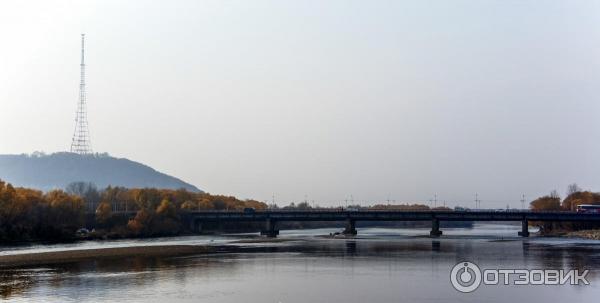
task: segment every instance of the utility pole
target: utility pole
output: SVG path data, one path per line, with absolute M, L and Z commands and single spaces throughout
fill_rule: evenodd
M 480 204 L 481 200 L 479 200 L 478 195 L 478 193 L 475 194 L 475 199 L 476 209 L 479 209 L 480 208 Z
M 520 199 L 522 205 L 522 209 L 525 209 L 525 200 L 526 202 L 525 198 L 525 194 L 523 194 L 522 197 L 521 201 Z
M 270 205 L 268 204 L 267 199 L 265 203 L 267 203 L 268 205 L 268 209 L 272 209 L 276 208 L 275 199 L 275 195 L 273 192 L 271 198 L 271 203 Z
M 434 208 L 438 207 L 437 206 L 437 194 L 435 194 L 434 197 Z

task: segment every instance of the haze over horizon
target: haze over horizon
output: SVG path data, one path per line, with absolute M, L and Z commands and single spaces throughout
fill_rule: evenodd
M 3 131 L 0 154 L 65 151 L 69 149 L 78 97 L 80 34 L 86 33 L 87 99 L 93 151 L 129 158 L 194 184 L 209 192 L 271 201 L 272 193 L 279 204 L 307 200 L 326 206 L 341 205 L 352 195 L 356 202 L 394 200 L 398 202 L 426 202 L 437 194 L 439 203 L 472 207 L 475 192 L 483 200 L 482 207 L 520 207 L 521 193 L 530 200 L 556 189 L 563 195 L 568 184 L 575 182 L 585 189 L 600 191 L 600 101 L 600 1 L 487 1 L 300 1 L 178 1 L 169 2 L 121 1 L 7 1 L 0 3 L 0 34 L 4 39 L 0 52 L 0 127 Z

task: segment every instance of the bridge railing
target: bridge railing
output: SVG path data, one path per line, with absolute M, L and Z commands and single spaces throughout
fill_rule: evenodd
M 569 211 L 544 211 L 524 209 L 512 209 L 508 210 L 488 209 L 466 210 L 429 210 L 417 209 L 413 210 L 403 209 L 330 209 L 269 209 L 248 211 L 240 210 L 234 210 L 231 209 L 227 210 L 189 210 L 188 213 L 272 213 L 270 212 L 277 213 L 375 213 L 379 212 L 383 213 L 396 212 L 419 213 L 495 213 L 499 214 L 504 213 L 549 213 L 572 214 L 578 214 L 577 212 Z
M 358 209 L 336 208 L 315 208 L 311 209 L 258 209 L 250 211 L 239 209 L 230 209 L 216 210 L 212 209 L 200 210 L 195 209 L 191 210 L 186 210 L 183 212 L 192 213 L 267 213 L 271 212 L 286 213 L 347 213 L 351 212 L 355 213 L 368 212 L 394 212 L 433 213 L 543 213 L 566 214 L 581 214 L 575 211 L 555 211 L 541 210 L 519 209 L 480 209 L 458 210 L 420 209 Z M 111 212 L 114 214 L 130 214 L 135 213 L 139 210 L 117 210 Z M 94 211 L 86 211 L 87 216 L 88 215 L 96 214 Z

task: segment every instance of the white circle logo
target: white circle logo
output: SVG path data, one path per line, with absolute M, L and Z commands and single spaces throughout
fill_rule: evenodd
M 452 270 L 450 278 L 452 284 L 455 289 L 461 292 L 465 293 L 469 293 L 475 291 L 480 285 L 482 281 L 482 276 L 480 268 L 476 264 L 469 262 L 460 262 L 455 265 Z

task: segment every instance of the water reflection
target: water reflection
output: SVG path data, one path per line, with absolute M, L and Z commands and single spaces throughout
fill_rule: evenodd
M 0 271 L 0 295 L 4 300 L 13 296 L 17 296 L 27 289 L 33 286 L 35 280 L 33 276 L 31 271 L 27 270 L 18 270 L 13 269 L 9 270 L 4 270 Z
M 349 302 L 413 300 L 450 301 L 482 301 L 501 302 L 511 299 L 524 299 L 535 302 L 577 298 L 581 302 L 591 301 L 600 294 L 600 289 L 595 286 L 600 268 L 600 245 L 587 241 L 505 238 L 476 238 L 450 237 L 435 239 L 423 237 L 408 237 L 393 239 L 386 237 L 357 238 L 353 239 L 335 239 L 313 238 L 305 241 L 300 239 L 287 243 L 266 243 L 259 245 L 229 245 L 221 247 L 218 254 L 165 258 L 133 257 L 129 258 L 92 260 L 51 265 L 0 270 L 0 295 L 5 299 L 38 301 L 49 299 L 64 301 L 100 301 L 193 302 L 200 300 L 212 302 L 264 301 L 269 302 L 321 302 L 344 301 Z M 449 287 L 448 277 L 450 269 L 455 263 L 469 259 L 484 268 L 590 269 L 588 280 L 593 284 L 587 288 L 567 286 L 548 288 L 515 287 L 506 292 L 506 287 L 484 288 L 466 298 Z

